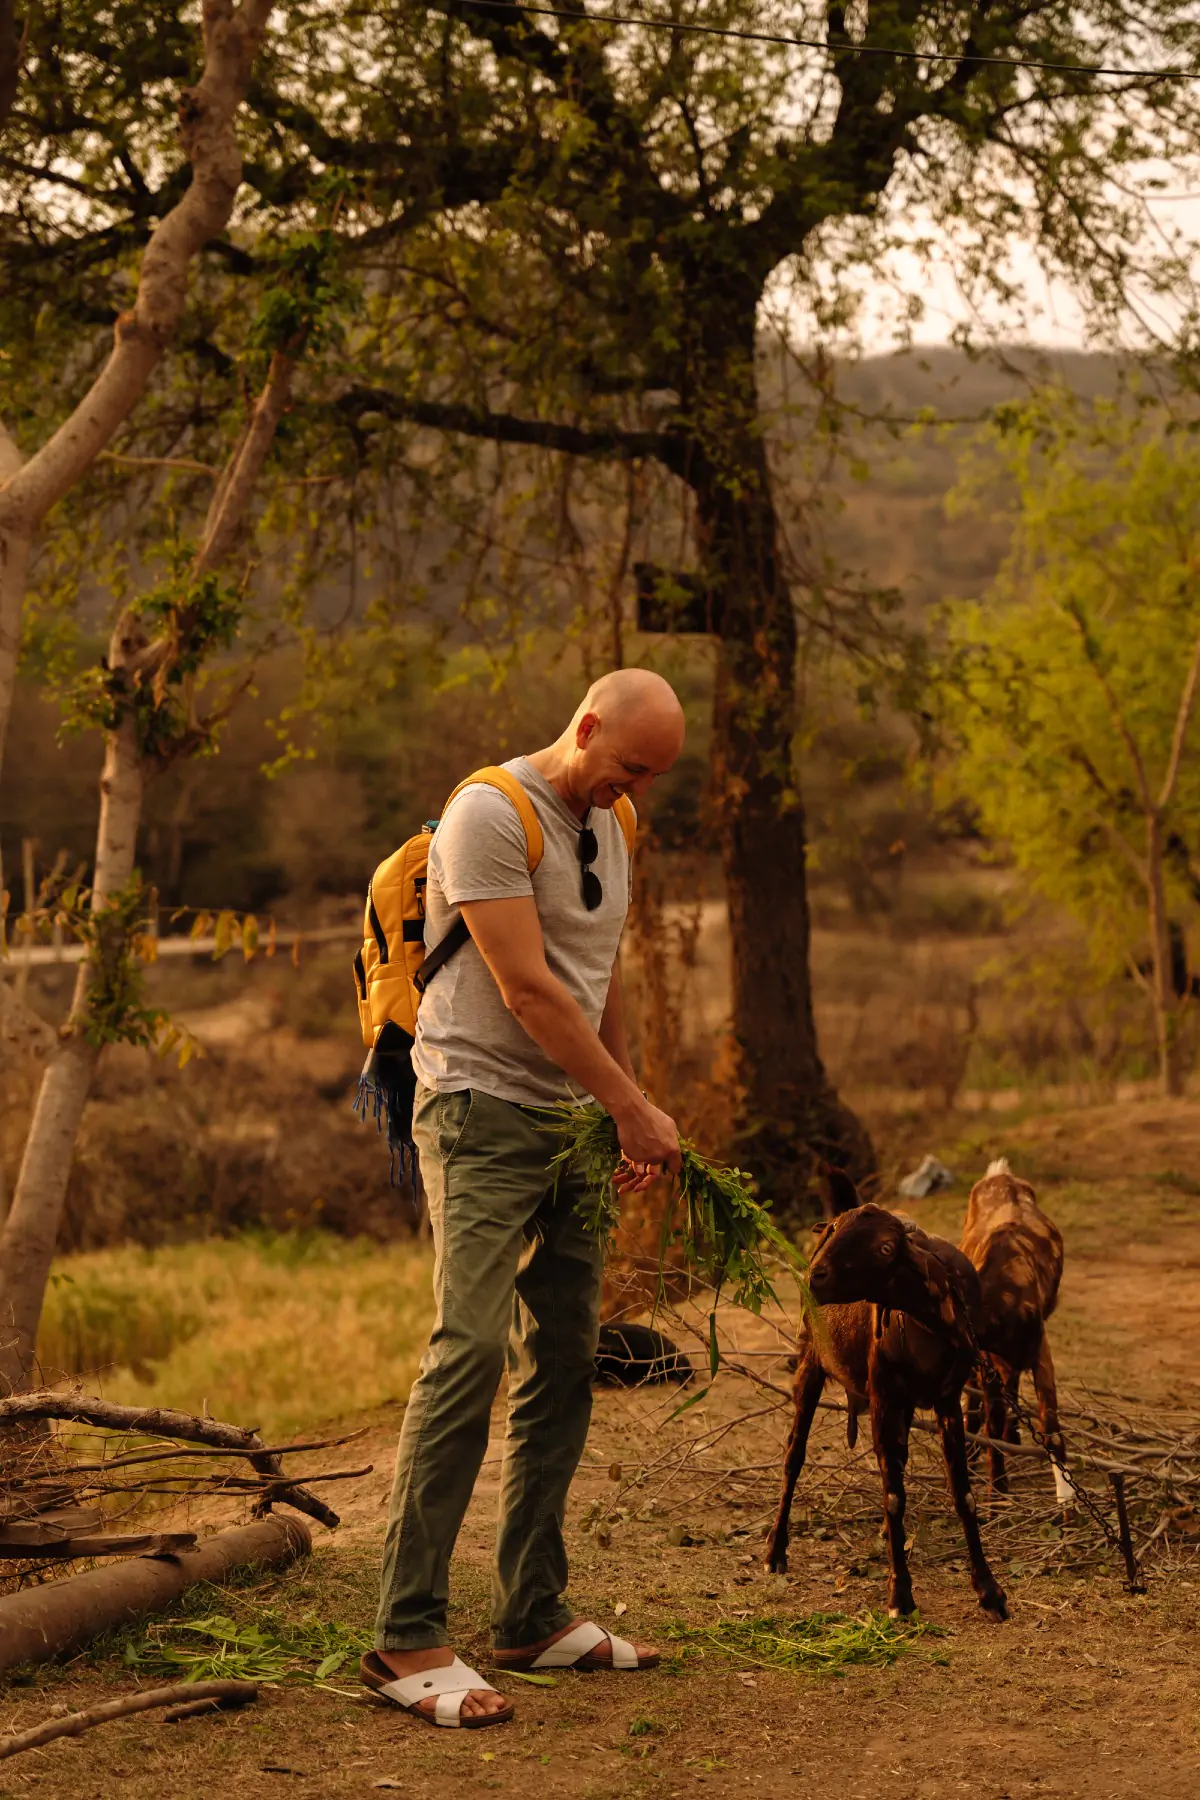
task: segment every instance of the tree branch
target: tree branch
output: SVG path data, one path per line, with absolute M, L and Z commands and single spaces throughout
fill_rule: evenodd
M 507 413 L 476 409 L 460 404 L 408 400 L 383 388 L 359 387 L 346 391 L 334 404 L 347 419 L 377 412 L 392 420 L 413 423 L 427 428 L 498 442 L 541 448 L 581 457 L 620 462 L 654 458 L 676 474 L 682 473 L 686 446 L 682 437 L 668 432 L 586 429 L 559 422 L 527 418 Z
M 230 548 L 273 441 L 279 421 L 288 404 L 300 344 L 287 351 L 276 351 L 272 356 L 265 385 L 259 395 L 247 429 L 226 476 L 219 481 L 206 522 L 203 540 L 191 571 L 194 579 L 219 563 Z
M 246 1453 L 253 1469 L 279 1485 L 271 1491 L 271 1503 L 283 1502 L 332 1528 L 339 1523 L 337 1514 L 302 1487 L 291 1484 L 279 1461 L 279 1455 L 263 1444 L 257 1433 L 213 1418 L 201 1418 L 173 1409 L 157 1407 L 144 1408 L 125 1406 L 87 1395 L 56 1391 L 36 1391 L 0 1399 L 0 1428 L 25 1421 L 56 1419 L 100 1428 L 200 1443 Z
M 1194 706 L 1200 677 L 1200 637 L 1198 637 L 1192 655 L 1175 724 L 1168 766 L 1158 804 L 1160 812 L 1164 811 L 1172 798 L 1180 771 L 1187 732 Z
M 1129 728 L 1108 676 L 1101 666 L 1095 645 L 1081 611 L 1075 602 L 1068 600 L 1063 607 L 1078 629 L 1085 657 L 1102 691 L 1112 720 L 1131 760 L 1143 807 L 1147 816 L 1152 816 L 1156 810 L 1141 752 Z
M 51 507 L 70 489 L 105 446 L 146 387 L 184 311 L 190 260 L 205 242 L 225 229 L 242 176 L 242 159 L 234 123 L 274 0 L 203 0 L 205 63 L 199 82 L 180 99 L 180 134 L 192 171 L 191 184 L 150 236 L 143 256 L 137 293 L 132 308 L 117 319 L 112 353 L 102 373 L 65 423 L 0 491 L 0 528 L 31 537 Z
M 98 457 L 98 461 L 126 467 L 146 469 L 164 468 L 184 473 L 206 476 L 215 480 L 221 472 L 215 466 L 185 458 L 140 456 L 103 450 Z

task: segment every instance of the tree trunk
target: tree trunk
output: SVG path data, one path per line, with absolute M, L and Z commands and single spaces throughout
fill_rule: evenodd
M 88 961 L 80 964 L 70 1017 L 59 1046 L 43 1074 L 10 1211 L 0 1241 L 0 1295 L 4 1300 L 0 1323 L 0 1383 L 13 1392 L 26 1385 L 34 1365 L 37 1331 L 63 1210 L 76 1140 L 100 1051 L 84 1032 L 94 974 Z M 134 716 L 130 715 L 109 735 L 101 781 L 101 803 L 91 911 L 98 916 L 132 879 L 144 783 Z M 119 627 L 110 657 L 115 668 L 130 648 L 127 640 L 118 648 Z
M 61 1047 L 43 1076 L 12 1205 L 0 1241 L 0 1379 L 14 1391 L 26 1385 L 34 1367 L 37 1330 L 63 1210 L 77 1136 L 99 1055 L 92 1015 L 94 969 L 85 961 L 80 967 L 72 1008 Z M 145 784 L 157 765 L 144 755 L 136 709 L 131 704 L 118 726 L 108 733 L 103 773 L 92 910 L 99 915 L 132 879 Z M 214 568 L 233 546 L 289 398 L 296 364 L 295 355 L 279 351 L 272 355 L 266 382 L 230 460 L 207 518 L 203 540 L 189 572 L 193 583 Z M 126 693 L 164 671 L 135 611 L 123 613 L 110 644 L 108 667 Z M 127 935 L 105 947 L 110 955 L 129 954 Z M 204 740 L 202 731 L 186 740 L 193 751 Z
M 20 624 L 31 546 L 30 535 L 19 530 L 7 529 L 0 520 L 0 778 L 3 772 L 4 752 L 14 693 L 20 634 Z M 0 422 L 0 489 L 15 476 L 21 465 L 21 457 L 10 435 Z M 0 867 L 0 890 L 4 886 Z
M 866 1129 L 840 1100 L 820 1058 L 813 1008 L 804 811 L 795 766 L 797 625 L 791 594 L 780 561 L 776 518 L 753 378 L 753 331 L 744 351 L 722 359 L 723 396 L 711 401 L 705 443 L 693 456 L 689 479 L 696 493 L 701 556 L 720 644 L 714 710 L 713 773 L 731 932 L 733 1056 L 739 1120 L 737 1153 L 782 1221 L 795 1225 L 812 1214 L 807 1200 L 817 1158 L 826 1158 L 861 1181 L 876 1171 L 875 1153 Z M 724 413 L 714 438 L 711 419 L 718 404 Z
M 1171 939 L 1165 888 L 1163 832 L 1160 818 L 1152 815 L 1147 823 L 1147 879 L 1149 924 L 1152 950 L 1151 993 L 1155 1024 L 1160 1087 L 1165 1097 L 1177 1097 L 1183 1093 L 1183 1073 L 1178 1030 L 1179 995 L 1175 991 Z

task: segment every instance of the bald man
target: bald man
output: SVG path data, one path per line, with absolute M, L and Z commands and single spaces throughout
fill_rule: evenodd
M 626 1043 L 616 959 L 630 896 L 630 861 L 614 805 L 621 794 L 636 802 L 676 760 L 685 741 L 682 709 L 670 685 L 648 670 L 620 670 L 595 682 L 563 734 L 548 747 L 504 765 L 526 789 L 544 831 L 544 858 L 531 876 L 522 822 L 510 801 L 495 788 L 473 785 L 454 798 L 432 838 L 428 869 L 426 947 L 432 949 L 462 915 L 471 939 L 422 996 L 413 1061 L 418 1080 L 414 1125 L 435 1243 L 435 1325 L 403 1422 L 386 1541 L 375 1652 L 362 1659 L 366 1684 L 431 1724 L 483 1727 L 511 1719 L 513 1707 L 453 1654 L 447 1628 L 450 1557 L 487 1447 L 490 1411 L 507 1358 L 508 1410 L 492 1598 L 495 1661 L 500 1668 L 652 1667 L 658 1654 L 574 1617 L 562 1596 L 568 1577 L 562 1530 L 567 1494 L 588 1433 L 601 1284 L 601 1246 L 576 1212 L 582 1186 L 577 1176 L 550 1177 L 546 1105 L 594 1096 L 614 1119 L 625 1159 L 618 1186 L 632 1192 L 680 1162 L 677 1126 L 641 1093 Z

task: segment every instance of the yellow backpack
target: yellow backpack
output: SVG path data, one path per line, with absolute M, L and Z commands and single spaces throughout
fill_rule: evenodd
M 375 869 L 366 898 L 363 945 L 354 958 L 357 1006 L 367 1055 L 353 1107 L 365 1120 L 371 1110 L 381 1131 L 386 1113 L 388 1144 L 392 1154 L 391 1183 L 396 1186 L 397 1166 L 403 1179 L 406 1158 L 415 1177 L 415 1149 L 411 1136 L 415 1078 L 411 1062 L 419 1006 L 428 981 L 469 940 L 469 929 L 462 917 L 427 955 L 424 944 L 426 891 L 429 849 L 438 820 L 431 820 Z M 525 787 L 509 770 L 491 765 L 472 773 L 451 792 L 447 806 L 466 786 L 488 784 L 505 795 L 518 813 L 525 833 L 529 873 L 533 875 L 542 860 L 544 843 L 541 825 Z M 630 802 L 622 795 L 614 808 L 632 857 L 637 818 Z

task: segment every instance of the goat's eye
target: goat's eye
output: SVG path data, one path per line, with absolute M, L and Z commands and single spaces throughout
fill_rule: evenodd
M 894 1255 L 895 1251 L 895 1246 L 893 1242 L 889 1241 L 885 1241 L 880 1247 L 880 1254 L 885 1257 L 890 1257 Z

